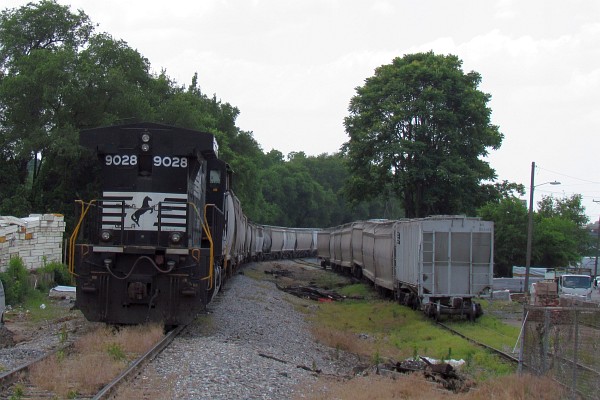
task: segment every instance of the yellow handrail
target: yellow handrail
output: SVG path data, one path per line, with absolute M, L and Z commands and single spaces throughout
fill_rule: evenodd
M 212 237 L 210 230 L 208 226 L 208 222 L 206 216 L 206 208 L 209 206 L 214 206 L 214 204 L 206 204 L 204 208 L 204 213 L 202 226 L 203 230 L 206 235 L 208 239 L 210 244 L 209 257 L 209 275 L 201 280 L 209 280 L 209 284 L 208 289 L 209 290 L 213 288 L 214 264 L 214 245 Z M 194 209 L 199 218 L 201 217 L 199 211 L 197 207 L 194 203 L 188 202 Z
M 89 209 L 96 200 L 93 200 L 88 203 L 86 203 L 81 200 L 76 200 L 76 203 L 81 203 L 81 209 L 80 218 L 69 240 L 69 261 L 68 266 L 70 274 L 74 276 L 74 265 L 75 249 L 75 245 L 76 239 L 78 235 L 83 221 Z M 87 207 L 84 208 L 84 204 L 87 204 Z

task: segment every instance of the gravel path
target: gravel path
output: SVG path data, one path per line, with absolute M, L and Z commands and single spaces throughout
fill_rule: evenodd
M 194 322 L 124 391 L 118 397 L 122 399 L 134 398 L 195 399 L 289 399 L 295 396 L 301 397 L 302 383 L 314 382 L 319 374 L 346 376 L 350 375 L 352 359 L 347 355 L 340 356 L 338 352 L 314 342 L 303 315 L 298 309 L 304 307 L 316 307 L 316 303 L 305 302 L 277 289 L 272 282 L 258 281 L 243 275 L 237 275 L 227 283 L 227 287 L 209 307 L 209 313 Z

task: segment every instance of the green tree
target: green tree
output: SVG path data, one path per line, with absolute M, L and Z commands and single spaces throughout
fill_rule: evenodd
M 495 275 L 504 277 L 511 276 L 512 266 L 521 266 L 525 265 L 525 260 L 527 237 L 527 231 L 528 211 L 524 203 L 520 200 L 512 196 L 508 196 L 497 202 L 491 202 L 482 207 L 478 210 L 478 214 L 482 219 L 494 222 L 494 255 Z
M 564 241 L 570 246 L 563 249 L 567 255 L 555 258 L 558 260 L 562 259 L 563 265 L 574 264 L 580 261 L 582 257 L 590 252 L 593 246 L 593 240 L 589 235 L 585 228 L 586 224 L 589 222 L 589 218 L 585 213 L 585 208 L 582 204 L 582 194 L 575 194 L 570 197 L 566 197 L 559 199 L 549 196 L 544 196 L 538 204 L 538 214 L 542 220 L 552 219 L 553 220 L 560 219 L 565 221 L 562 224 L 554 223 L 548 226 L 559 231 L 561 235 L 565 235 Z M 544 248 L 548 248 L 549 241 L 543 241 L 539 244 Z M 564 264 L 564 259 L 568 260 L 568 264 Z
M 538 204 L 539 211 L 534 214 L 533 235 L 531 265 L 554 268 L 568 266 L 579 262 L 591 245 L 589 236 L 581 224 L 585 224 L 588 220 L 585 214 L 585 209 L 581 204 L 581 195 L 575 195 L 569 198 L 557 199 L 545 196 Z M 478 210 L 478 216 L 486 220 L 494 221 L 495 235 L 494 251 L 495 273 L 500 276 L 510 276 L 511 266 L 525 266 L 527 235 L 528 211 L 524 203 L 512 195 L 507 195 L 499 201 L 489 202 Z
M 82 11 L 72 14 L 67 6 L 62 6 L 52 1 L 42 1 L 36 4 L 31 3 L 17 9 L 6 9 L 0 15 L 0 106 L 1 114 L 0 147 L 8 150 L 8 162 L 21 168 L 17 174 L 21 180 L 20 185 L 31 184 L 30 195 L 32 202 L 36 201 L 38 177 L 46 157 L 50 151 L 50 147 L 57 142 L 72 142 L 74 137 L 64 137 L 66 132 L 60 129 L 57 118 L 64 106 L 64 94 L 71 82 L 77 52 L 87 41 L 93 29 L 93 25 Z M 27 169 L 31 166 L 31 174 Z
M 372 197 L 387 188 L 400 198 L 407 217 L 419 217 L 436 214 L 472 213 L 483 204 L 481 182 L 495 178 L 495 172 L 483 159 L 489 148 L 496 149 L 501 145 L 503 135 L 490 122 L 491 110 L 486 106 L 491 97 L 477 89 L 482 77 L 476 72 L 464 73 L 461 68 L 462 62 L 454 55 L 443 56 L 429 52 L 407 55 L 376 69 L 375 75 L 367 79 L 365 85 L 356 89 L 357 93 L 351 100 L 345 126 L 350 139 L 344 146 L 352 175 L 348 193 L 354 198 Z
M 578 232 L 582 230 L 572 221 L 566 218 L 557 217 L 546 218 L 537 213 L 534 226 L 534 238 L 532 248 L 532 265 L 536 265 L 553 268 L 565 267 L 570 265 L 574 265 L 581 260 L 582 255 L 580 251 L 579 237 Z

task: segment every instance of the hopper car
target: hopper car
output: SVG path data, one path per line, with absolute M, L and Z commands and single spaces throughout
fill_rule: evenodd
M 317 232 L 318 255 L 324 267 L 329 266 L 334 270 L 366 278 L 379 290 L 393 295 L 401 304 L 420 309 L 427 315 L 436 319 L 443 315 L 460 315 L 473 320 L 482 314 L 481 306 L 475 301 L 477 297 L 491 291 L 493 280 L 493 222 L 462 216 L 434 216 L 426 218 L 389 221 L 381 220 L 359 221 Z

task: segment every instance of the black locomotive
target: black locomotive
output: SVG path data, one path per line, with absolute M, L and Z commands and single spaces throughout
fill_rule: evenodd
M 76 278 L 77 305 L 88 320 L 120 324 L 133 324 L 159 320 L 166 325 L 188 324 L 206 306 L 219 289 L 224 277 L 235 264 L 224 263 L 222 258 L 226 224 L 224 206 L 226 196 L 230 196 L 231 173 L 226 163 L 218 159 L 218 145 L 212 134 L 153 123 L 141 123 L 84 130 L 80 133 L 80 143 L 95 153 L 101 166 L 101 198 L 87 202 L 79 201 L 79 221 L 71 238 L 70 249 L 70 266 Z

